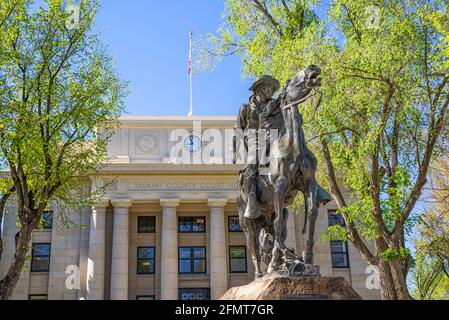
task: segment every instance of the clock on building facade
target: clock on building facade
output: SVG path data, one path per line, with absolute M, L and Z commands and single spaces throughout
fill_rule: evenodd
M 184 142 L 184 146 L 189 152 L 193 153 L 198 151 L 201 150 L 202 146 L 202 142 L 200 138 L 199 137 L 194 135 L 191 135 L 187 137 Z

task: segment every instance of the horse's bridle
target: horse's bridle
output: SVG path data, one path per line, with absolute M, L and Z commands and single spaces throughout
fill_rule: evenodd
M 314 90 L 311 90 L 306 96 L 302 98 L 289 103 L 286 106 L 282 107 L 282 111 L 283 110 L 293 107 L 293 106 L 303 102 L 315 95 L 316 95 L 316 93 L 312 94 L 312 91 Z M 309 76 L 306 82 L 304 79 L 303 82 L 305 82 L 305 88 L 308 89 L 314 89 L 314 88 L 315 87 L 307 85 L 311 80 Z M 283 96 L 287 97 L 287 94 L 296 87 L 292 86 L 291 88 L 283 90 L 282 95 L 285 95 Z M 293 84 L 289 83 L 288 83 L 286 87 L 286 88 Z M 304 77 L 306 76 L 304 73 Z
M 282 107 L 282 110 L 284 110 L 292 107 L 305 101 L 311 97 L 317 94 L 315 92 L 313 95 L 311 90 L 310 93 L 304 97 L 302 98 L 289 103 L 288 105 Z M 307 88 L 312 88 L 313 90 L 313 87 L 309 87 Z M 290 90 L 286 92 L 287 94 Z

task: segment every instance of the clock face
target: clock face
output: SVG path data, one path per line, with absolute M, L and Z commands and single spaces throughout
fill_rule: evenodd
M 200 138 L 194 135 L 191 135 L 187 137 L 184 142 L 184 147 L 191 153 L 199 151 L 202 147 L 202 143 Z

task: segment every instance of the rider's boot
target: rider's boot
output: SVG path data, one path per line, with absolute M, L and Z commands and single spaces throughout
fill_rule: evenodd
M 258 204 L 257 197 L 255 192 L 251 192 L 248 197 L 247 205 L 245 211 L 244 216 L 245 218 L 254 219 L 258 218 L 262 215 L 261 214 Z

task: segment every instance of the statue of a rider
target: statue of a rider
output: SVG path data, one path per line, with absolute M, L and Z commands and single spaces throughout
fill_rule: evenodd
M 247 102 L 240 108 L 236 124 L 233 148 L 235 162 L 238 149 L 240 158 L 244 150 L 243 158 L 245 165 L 239 175 L 239 190 L 237 201 L 240 223 L 246 235 L 248 248 L 251 253 L 257 277 L 261 276 L 261 258 L 265 254 L 268 259 L 263 259 L 269 273 L 282 269 L 297 274 L 318 274 L 319 272 L 313 265 L 313 250 L 315 225 L 318 214 L 318 207 L 330 201 L 332 197 L 316 182 L 317 159 L 307 147 L 302 126 L 302 119 L 297 108 L 300 104 L 313 96 L 315 87 L 319 87 L 321 83 L 319 66 L 311 65 L 288 81 L 277 98 L 272 97 L 280 88 L 279 82 L 271 76 L 263 76 L 255 81 L 250 89 L 252 93 Z M 296 255 L 292 249 L 285 246 L 285 239 L 287 232 L 288 207 L 299 192 L 303 192 L 305 207 L 304 234 L 308 224 L 309 229 L 306 247 L 302 257 Z M 311 266 L 307 270 L 306 265 Z M 308 216 L 310 221 L 307 225 Z
M 242 193 L 248 196 L 244 217 L 254 219 L 258 218 L 261 214 L 257 198 L 257 185 L 256 181 L 261 165 L 260 160 L 270 158 L 270 130 L 275 129 L 280 136 L 284 130 L 280 104 L 281 96 L 274 98 L 273 95 L 280 89 L 280 85 L 279 81 L 269 75 L 264 75 L 256 80 L 249 89 L 252 93 L 247 102 L 242 105 L 239 111 L 235 127 L 244 137 L 235 137 L 233 149 L 235 163 L 238 149 L 237 140 L 243 140 L 245 152 L 247 153 L 247 157 L 244 168 L 240 173 L 239 186 Z M 307 85 L 301 82 L 306 72 L 316 72 L 317 66 L 311 66 L 304 71 L 288 81 L 287 84 Z M 319 203 L 325 203 L 330 201 L 330 195 L 320 186 L 318 186 L 318 199 Z M 301 129 L 300 137 L 301 145 L 306 146 L 304 134 Z M 264 139 L 260 139 L 259 135 L 263 133 L 265 135 Z M 301 152 L 310 153 L 305 147 Z M 313 79 L 314 83 L 321 81 Z M 307 153 L 300 156 L 307 156 Z M 262 164 L 269 165 L 269 162 Z M 303 92 L 307 92 L 306 88 Z
M 267 152 L 265 146 L 259 144 L 266 139 L 260 140 L 259 136 L 262 125 L 268 119 L 268 115 L 276 109 L 279 105 L 278 99 L 273 98 L 273 94 L 280 89 L 280 85 L 279 81 L 270 76 L 262 76 L 253 83 L 249 90 L 253 92 L 248 101 L 241 106 L 235 127 L 243 134 L 243 141 L 245 150 L 248 156 L 244 170 L 241 172 L 240 187 L 248 197 L 244 217 L 254 219 L 260 217 L 261 213 L 259 207 L 257 199 L 257 188 L 256 179 L 259 172 L 260 159 L 262 158 L 262 152 Z M 235 153 L 236 147 L 233 148 Z

